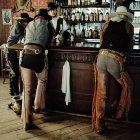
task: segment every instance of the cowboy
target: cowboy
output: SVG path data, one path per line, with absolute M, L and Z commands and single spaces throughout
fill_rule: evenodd
M 53 19 L 49 22 L 51 23 L 50 29 L 52 33 L 53 42 L 56 42 L 54 41 L 59 42 L 61 40 L 63 40 L 63 44 L 68 45 L 69 39 L 70 39 L 70 35 L 68 29 L 69 31 L 69 28 L 65 20 L 61 17 L 57 16 L 57 12 L 58 4 L 57 6 L 54 2 L 50 2 L 48 5 L 47 12 L 48 10 L 48 16 L 49 14 L 52 18 Z
M 21 118 L 24 124 L 24 128 L 26 132 L 27 131 L 34 128 L 35 126 L 33 123 L 33 115 L 32 100 L 32 96 L 35 92 L 34 107 L 34 112 L 37 113 L 41 112 L 45 109 L 46 93 L 46 87 L 48 76 L 48 60 L 46 56 L 45 55 L 45 51 L 47 48 L 49 34 L 48 25 L 48 21 L 49 17 L 46 9 L 41 9 L 35 14 L 37 14 L 34 18 L 34 20 L 29 23 L 26 28 L 26 33 L 24 45 L 24 48 L 22 52 L 20 57 L 21 59 L 20 64 L 21 68 L 22 78 L 24 86 L 23 92 L 22 109 Z M 34 75 L 37 79 L 37 85 L 36 92 L 34 91 Z
M 124 66 L 126 60 L 125 59 L 125 53 L 133 49 L 133 34 L 134 30 L 133 25 L 129 22 L 134 20 L 133 19 L 133 14 L 129 12 L 125 6 L 118 6 L 116 12 L 110 14 L 111 20 L 107 22 L 103 25 L 100 37 L 100 48 L 99 53 L 97 57 L 97 62 L 96 59 L 94 64 L 95 78 L 95 85 L 93 101 L 92 108 L 92 127 L 97 133 L 102 134 L 104 133 L 105 129 L 104 119 L 105 111 L 106 100 L 107 90 L 107 85 L 109 85 L 109 81 L 108 80 L 109 74 L 113 76 L 118 83 L 123 87 L 119 102 L 117 108 L 116 115 L 116 119 L 121 119 L 125 109 L 126 113 L 127 120 L 128 118 L 128 113 L 130 109 L 131 103 L 131 96 L 133 87 L 133 83 L 125 67 Z
M 25 28 L 30 21 L 32 20 L 27 13 L 22 13 L 18 16 L 20 17 L 14 17 L 15 21 L 16 22 L 12 25 L 9 37 L 8 36 L 7 44 L 9 48 L 13 45 L 22 42 L 20 41 L 24 38 L 25 32 Z M 10 69 L 10 95 L 12 96 L 19 95 L 18 79 L 19 75 L 19 60 L 17 56 L 17 52 L 12 50 L 9 50 L 8 57 L 7 55 L 8 62 Z

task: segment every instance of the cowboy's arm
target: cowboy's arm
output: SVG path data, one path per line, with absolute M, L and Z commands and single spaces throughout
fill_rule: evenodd
M 134 41 L 133 38 L 134 32 L 134 28 L 132 24 L 128 22 L 126 22 L 126 27 L 125 25 L 126 29 L 126 30 L 128 34 L 130 42 L 129 46 L 129 50 L 132 50 L 133 48 Z

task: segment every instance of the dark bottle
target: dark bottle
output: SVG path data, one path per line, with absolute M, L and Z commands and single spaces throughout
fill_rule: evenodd
M 68 13 L 67 20 L 70 21 L 71 19 L 70 10 Z
M 85 38 L 85 32 L 84 25 L 82 29 L 81 36 L 83 38 Z
M 81 21 L 85 21 L 85 16 L 84 12 L 82 12 L 81 17 Z
M 76 36 L 76 30 L 74 26 L 73 31 L 74 39 Z
M 95 5 L 101 5 L 102 1 L 103 0 L 96 0 L 95 3 Z
M 140 29 L 139 31 L 139 44 L 140 42 Z
M 89 38 L 93 38 L 93 33 L 91 28 L 89 31 Z
M 67 15 L 65 10 L 64 9 L 63 17 L 66 21 L 67 19 Z
M 99 34 L 97 28 L 97 26 L 95 26 L 93 33 L 93 37 L 94 39 L 98 39 L 99 38 Z

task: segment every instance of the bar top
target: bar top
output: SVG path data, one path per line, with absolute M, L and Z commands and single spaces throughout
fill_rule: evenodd
M 88 53 L 97 53 L 99 50 L 99 48 L 86 47 L 82 47 L 70 46 L 59 46 L 56 45 L 48 47 L 48 50 L 51 51 L 66 52 L 73 52 Z M 24 48 L 24 44 L 16 44 L 12 46 L 7 47 L 9 48 L 7 49 L 16 50 L 22 50 Z M 130 53 L 136 54 L 134 53 L 139 54 L 140 53 L 140 49 L 134 49 L 130 52 L 126 54 L 132 54 Z M 4 49 L 4 48 L 1 44 L 0 49 Z

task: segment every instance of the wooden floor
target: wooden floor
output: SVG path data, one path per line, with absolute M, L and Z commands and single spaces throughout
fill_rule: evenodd
M 81 116 L 70 114 L 66 114 L 54 111 L 46 111 L 45 113 L 41 114 L 34 114 L 34 122 L 38 127 L 37 129 L 28 131 L 28 132 L 24 131 L 22 121 L 21 123 L 20 117 L 15 114 L 12 110 L 8 109 L 7 105 L 10 101 L 10 97 L 8 93 L 9 89 L 9 81 L 7 78 L 5 84 L 2 83 L 2 78 L 0 78 L 0 140 L 19 140 L 23 139 L 38 140 L 87 140 L 140 140 L 140 124 L 131 123 L 119 122 L 112 120 L 106 120 L 106 125 L 108 129 L 107 133 L 103 136 L 100 136 L 94 132 L 91 128 L 91 116 Z

